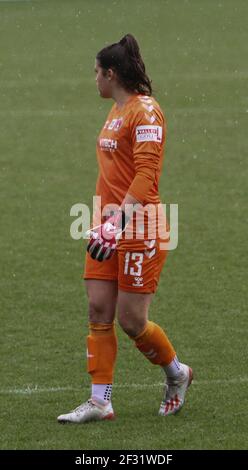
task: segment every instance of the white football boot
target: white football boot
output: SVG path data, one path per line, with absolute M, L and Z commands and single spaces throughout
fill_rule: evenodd
M 193 372 L 191 368 L 185 364 L 181 364 L 182 368 L 182 372 L 176 379 L 168 377 L 166 378 L 165 387 L 164 397 L 161 403 L 159 411 L 159 415 L 163 416 L 167 416 L 172 414 L 176 414 L 182 407 L 184 403 L 185 399 L 185 395 L 187 390 L 191 383 L 193 378 Z
M 110 420 L 114 419 L 114 412 L 112 406 L 110 402 L 106 405 L 101 405 L 97 403 L 92 401 L 90 398 L 88 401 L 82 404 L 67 414 L 61 415 L 57 418 L 58 422 L 62 424 L 69 423 L 79 424 L 92 421 L 105 420 Z

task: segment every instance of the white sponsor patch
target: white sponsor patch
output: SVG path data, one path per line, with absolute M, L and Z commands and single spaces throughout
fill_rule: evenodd
M 136 129 L 136 141 L 139 142 L 150 141 L 161 142 L 162 140 L 162 127 L 160 126 L 148 125 L 144 125 L 142 126 L 137 126 Z

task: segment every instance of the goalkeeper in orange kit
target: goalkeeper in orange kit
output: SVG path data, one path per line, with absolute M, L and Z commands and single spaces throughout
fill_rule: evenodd
M 119 324 L 147 360 L 163 369 L 165 373 L 165 391 L 159 410 L 159 415 L 166 416 L 178 412 L 184 404 L 186 391 L 192 380 L 192 369 L 178 360 L 176 353 L 166 334 L 161 327 L 148 319 L 149 307 L 157 287 L 161 271 L 166 258 L 166 251 L 161 249 L 159 229 L 159 222 L 154 214 L 150 217 L 144 212 L 143 223 L 139 224 L 139 215 L 147 205 L 157 208 L 161 202 L 158 189 L 162 165 L 166 131 L 163 114 L 159 105 L 152 96 L 151 82 L 146 73 L 145 68 L 136 39 L 129 33 L 118 42 L 104 48 L 97 54 L 95 66 L 96 82 L 100 96 L 104 98 L 112 98 L 114 103 L 97 140 L 97 153 L 99 172 L 96 188 L 96 195 L 101 196 L 100 217 L 100 224 L 90 230 L 90 238 L 87 249 L 84 276 L 89 304 L 89 334 L 87 338 L 87 351 L 88 371 L 91 376 L 92 386 L 90 399 L 69 413 L 60 415 L 57 420 L 61 423 L 83 423 L 88 421 L 114 418 L 111 397 L 115 362 L 117 351 L 117 341 L 114 322 L 117 310 Z M 152 235 L 149 226 L 151 222 L 154 228 Z M 109 211 L 104 213 L 106 206 Z

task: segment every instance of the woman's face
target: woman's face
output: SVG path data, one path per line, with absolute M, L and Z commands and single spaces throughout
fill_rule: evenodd
M 111 98 L 112 96 L 112 87 L 111 80 L 113 72 L 111 69 L 110 69 L 106 71 L 101 67 L 99 65 L 98 61 L 96 60 L 95 64 L 96 82 L 99 93 L 101 97 L 106 98 Z

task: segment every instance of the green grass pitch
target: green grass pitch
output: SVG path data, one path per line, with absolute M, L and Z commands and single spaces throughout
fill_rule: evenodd
M 247 254 L 245 250 L 247 209 L 247 127 L 248 109 L 247 86 L 248 71 L 247 2 L 243 0 L 101 0 L 0 1 L 1 38 L 0 43 L 0 163 L 1 225 L 0 235 L 1 267 L 0 318 L 1 324 L 0 449 L 245 449 L 247 445 Z M 115 422 L 98 423 L 81 426 L 58 426 L 56 415 L 70 410 L 89 397 L 89 379 L 85 371 L 85 337 L 87 333 L 87 300 L 80 276 L 83 269 L 85 243 L 70 239 L 70 207 L 77 202 L 91 204 L 97 172 L 95 161 L 95 140 L 112 102 L 99 99 L 94 82 L 94 57 L 105 44 L 117 41 L 128 31 L 138 38 L 148 72 L 152 79 L 156 96 L 166 114 L 168 125 L 166 156 L 160 191 L 163 202 L 179 204 L 179 247 L 169 255 L 150 313 L 151 318 L 166 329 L 177 350 L 179 358 L 192 366 L 195 372 L 195 382 L 188 393 L 185 407 L 178 416 L 165 419 L 157 416 L 162 390 L 163 375 L 158 368 L 149 365 L 119 329 L 119 350 L 113 399 L 117 418 Z

